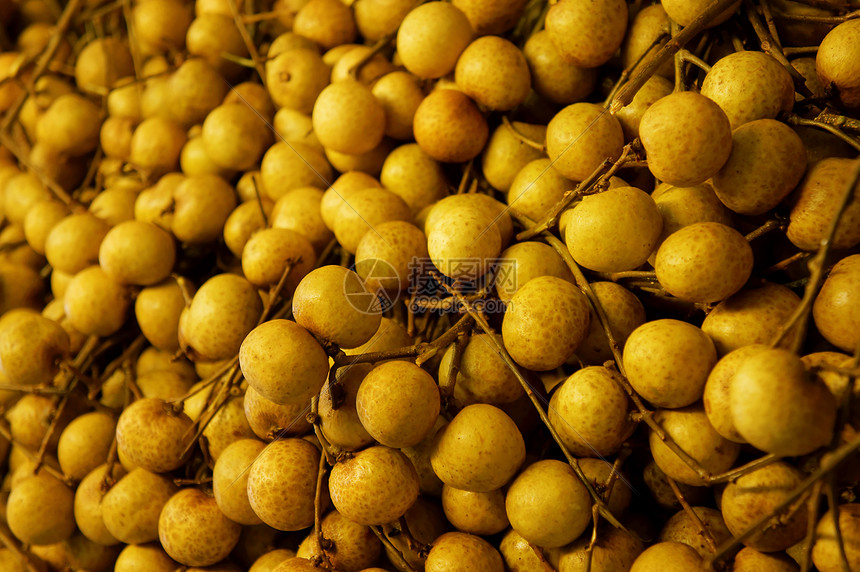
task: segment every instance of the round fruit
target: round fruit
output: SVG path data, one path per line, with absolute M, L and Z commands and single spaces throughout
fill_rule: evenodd
M 318 448 L 306 440 L 294 438 L 275 440 L 256 457 L 248 472 L 247 493 L 251 508 L 262 521 L 275 529 L 287 531 L 299 530 L 310 526 L 314 520 L 314 502 L 320 453 Z
M 430 551 L 427 556 L 425 567 L 426 572 L 446 572 L 460 567 L 477 572 L 502 572 L 504 568 L 501 556 L 497 550 L 487 541 L 477 536 L 462 532 L 448 532 L 436 538 Z
M 428 2 L 412 9 L 403 19 L 397 31 L 397 52 L 407 70 L 421 78 L 439 78 L 453 71 L 460 55 L 472 39 L 473 31 L 466 14 L 454 5 L 443 2 Z
M 531 79 L 528 66 L 524 55 L 516 45 L 505 39 L 497 36 L 484 36 L 473 41 L 462 53 L 457 61 L 455 72 L 455 80 L 459 88 L 479 104 L 493 110 L 507 111 L 516 107 L 526 99 L 531 89 Z
M 860 289 L 858 285 L 860 278 L 860 255 L 853 255 L 844 258 L 834 265 L 817 296 L 813 306 L 813 316 L 817 328 L 827 340 L 844 351 L 851 352 L 858 346 L 860 327 L 860 312 L 857 300 L 860 299 Z
M 468 161 L 481 153 L 490 134 L 487 122 L 475 103 L 469 96 L 460 91 L 448 89 L 440 89 L 429 94 L 416 109 L 413 121 L 413 128 L 415 140 L 424 152 L 438 161 L 455 163 Z
M 118 450 L 136 466 L 158 473 L 171 471 L 183 465 L 190 453 L 183 454 L 189 429 L 193 426 L 190 417 L 158 398 L 144 398 L 136 401 L 124 409 L 117 422 L 116 437 Z
M 621 153 L 624 142 L 624 138 L 620 123 L 600 105 L 589 103 L 575 103 L 564 108 L 555 115 L 547 126 L 546 145 L 548 156 L 552 161 L 553 167 L 566 177 L 575 181 L 581 181 L 585 179 L 606 160 L 614 161 Z

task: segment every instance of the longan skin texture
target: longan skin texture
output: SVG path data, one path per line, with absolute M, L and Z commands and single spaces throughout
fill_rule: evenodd
M 216 563 L 228 556 L 238 541 L 241 531 L 241 525 L 230 520 L 219 510 L 214 498 L 198 489 L 191 488 L 181 490 L 166 503 L 159 518 L 159 539 L 164 550 L 177 561 L 188 566 L 207 566 Z
M 579 0 L 562 0 L 551 7 L 547 14 L 545 24 L 552 40 L 564 60 L 575 65 L 588 68 L 597 67 L 607 62 L 618 49 L 623 41 L 627 27 L 628 16 L 626 3 L 622 0 L 610 0 L 598 3 Z
M 278 530 L 291 531 L 308 527 L 313 523 L 315 491 L 320 452 L 313 444 L 302 439 L 288 438 L 273 442 L 257 457 L 249 471 L 247 489 L 251 508 L 263 522 Z
M 858 55 L 856 44 L 860 35 L 860 26 L 855 22 L 849 20 L 840 24 L 831 30 L 821 42 L 816 55 L 816 70 L 821 83 L 826 87 L 831 87 L 835 88 L 838 100 L 846 108 L 853 109 L 860 106 L 860 76 L 857 71 L 856 62 Z
M 857 284 L 860 279 L 860 255 L 852 255 L 842 259 L 833 267 L 815 299 L 812 314 L 817 328 L 827 340 L 844 351 L 851 352 L 857 346 L 860 329 L 860 314 L 858 302 L 860 298 L 860 289 Z
M 523 53 L 511 42 L 497 36 L 485 36 L 472 42 L 459 57 L 455 70 L 455 80 L 458 86 L 478 103 L 490 109 L 505 111 L 515 108 L 525 100 L 531 88 L 531 76 Z
M 529 369 L 543 371 L 555 369 L 567 360 L 586 336 L 590 321 L 590 308 L 587 300 L 577 287 L 565 280 L 552 276 L 543 276 L 531 279 L 514 295 L 506 312 L 502 327 L 502 335 L 505 347 L 517 363 Z
M 595 104 L 580 102 L 565 107 L 554 116 L 547 126 L 546 142 L 547 154 L 553 162 L 554 168 L 567 178 L 576 181 L 583 181 L 606 159 L 613 161 L 619 157 L 624 143 L 624 138 L 620 123 L 614 116 L 605 112 L 603 107 Z
M 489 136 L 489 128 L 484 117 L 473 100 L 460 91 L 444 89 L 435 91 L 425 97 L 416 110 L 413 121 L 413 128 L 415 140 L 428 155 L 441 162 L 457 163 L 467 161 L 477 156 L 482 151 Z
M 472 39 L 473 31 L 466 14 L 454 5 L 441 2 L 430 2 L 411 10 L 403 19 L 398 30 L 396 43 L 399 56 L 407 70 L 419 77 L 426 78 L 439 78 L 453 71 L 460 55 Z
M 729 158 L 732 144 L 731 125 L 725 113 L 716 103 L 704 96 L 693 92 L 677 92 L 666 96 L 651 105 L 642 117 L 639 126 L 639 134 L 648 159 L 648 169 L 659 179 L 674 186 L 687 187 L 701 184 L 720 170 Z
M 172 471 L 184 464 L 190 452 L 181 455 L 186 445 L 187 431 L 191 426 L 191 419 L 184 413 L 174 411 L 173 406 L 158 398 L 144 398 L 136 401 L 124 409 L 117 422 L 116 436 L 117 446 L 135 465 L 157 473 Z
M 501 556 L 497 550 L 488 542 L 482 538 L 474 535 L 462 532 L 448 532 L 436 538 L 426 560 L 425 568 L 426 572 L 452 572 L 463 567 L 476 572 L 502 572 L 504 568 Z

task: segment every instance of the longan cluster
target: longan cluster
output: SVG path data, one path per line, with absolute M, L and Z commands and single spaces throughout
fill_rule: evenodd
M 860 569 L 857 381 L 860 346 L 860 32 L 857 0 L 800 2 L 565 0 L 434 0 L 137 0 L 130 2 L 20 0 L 0 9 L 0 343 L 0 458 L 7 468 L 0 490 L 0 570 L 449 571 L 797 570 L 811 563 L 822 572 Z

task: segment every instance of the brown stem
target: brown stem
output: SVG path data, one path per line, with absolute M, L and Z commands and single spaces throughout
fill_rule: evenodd
M 577 185 L 574 190 L 566 191 L 563 196 L 548 212 L 542 221 L 525 227 L 527 229 L 517 234 L 516 239 L 521 242 L 538 235 L 554 226 L 562 212 L 576 199 L 590 192 L 603 181 L 608 181 L 617 171 L 625 166 L 632 155 L 637 154 L 641 147 L 638 138 L 624 146 L 618 159 L 614 161 L 608 159 L 602 162 L 589 177 Z
M 778 461 L 781 458 L 772 454 L 767 454 L 757 459 L 723 473 L 715 475 L 708 479 L 708 484 L 716 484 L 734 481 L 742 476 Z
M 370 526 L 371 530 L 382 543 L 384 545 L 389 549 L 388 554 L 393 553 L 399 562 L 398 568 L 402 570 L 408 570 L 411 572 L 418 572 L 405 558 L 401 552 L 381 530 L 379 526 Z
M 813 95 L 806 85 L 806 80 L 791 64 L 787 59 L 781 49 L 778 43 L 762 23 L 755 8 L 750 0 L 744 0 L 744 4 L 747 17 L 755 33 L 759 40 L 762 51 L 774 57 L 786 70 L 790 74 L 795 85 L 795 90 L 803 96 L 808 97 Z
M 797 21 L 812 23 L 834 24 L 837 25 L 849 20 L 860 17 L 860 10 L 856 10 L 841 16 L 821 16 L 785 13 L 775 13 L 774 15 L 775 19 Z
M 835 484 L 835 475 L 832 473 L 827 476 L 824 488 L 828 504 L 829 511 L 833 524 L 842 572 L 851 572 L 851 570 L 845 549 L 844 539 L 839 520 L 839 506 L 836 493 Z M 811 552 L 812 546 L 809 547 Z
M 638 271 L 633 270 L 629 271 L 624 271 L 608 273 L 601 272 L 595 273 L 598 278 L 615 282 L 622 279 L 631 278 L 656 281 L 656 272 L 652 270 L 646 271 Z
M 783 52 L 788 56 L 802 55 L 809 54 L 815 54 L 819 50 L 819 46 L 803 46 L 801 47 L 784 47 Z
M 11 552 L 16 556 L 16 558 L 24 564 L 28 572 L 38 572 L 39 568 L 36 567 L 33 562 L 25 551 L 23 551 L 17 540 L 10 533 L 9 529 L 4 525 L 0 525 L 0 542 Z
M 750 242 L 774 230 L 780 229 L 782 226 L 782 222 L 772 219 L 767 221 L 757 228 L 745 235 L 745 239 Z
M 785 114 L 785 120 L 789 125 L 796 126 L 804 126 L 811 127 L 826 131 L 841 139 L 857 151 L 860 152 L 860 141 L 843 132 L 842 130 L 828 123 L 825 123 L 816 119 L 806 119 L 792 113 Z
M 825 261 L 830 251 L 839 224 L 845 212 L 854 199 L 855 188 L 860 182 L 860 161 L 858 161 L 853 171 L 838 208 L 831 221 L 825 237 L 820 244 L 819 250 L 809 263 L 811 273 L 800 304 L 786 322 L 782 326 L 770 346 L 777 347 L 784 339 L 788 332 L 797 326 L 797 333 L 792 348 L 794 352 L 798 351 L 804 339 L 810 312 L 816 296 L 824 280 Z
M 459 373 L 461 360 L 466 343 L 465 334 L 462 333 L 452 342 L 453 352 L 452 358 L 446 373 L 445 382 L 439 385 L 440 393 L 444 403 L 453 396 L 454 391 L 456 384 L 456 380 Z
M 695 65 L 706 73 L 710 71 L 711 67 L 709 64 L 688 50 L 682 49 L 675 55 L 684 63 L 691 63 Z
M 830 111 L 825 109 L 815 119 L 821 122 L 842 129 L 858 133 L 860 133 L 860 120 L 836 114 Z
M 618 79 L 612 89 L 603 102 L 604 107 L 608 107 L 618 92 L 628 80 L 633 71 L 637 69 L 639 66 L 652 51 L 656 47 L 662 44 L 670 35 L 666 33 L 662 33 L 654 39 L 649 47 L 641 53 L 639 57 L 627 68 L 622 71 Z
M 610 113 L 614 114 L 632 102 L 634 96 L 654 73 L 680 49 L 707 26 L 716 16 L 728 8 L 736 0 L 713 0 L 690 24 L 682 29 L 677 35 L 673 37 L 656 53 L 650 59 L 634 77 L 617 95 L 609 106 Z
M 326 538 L 323 533 L 321 528 L 322 514 L 322 501 L 323 481 L 326 470 L 326 456 L 321 453 L 319 463 L 314 500 L 314 530 L 320 549 L 324 565 L 328 569 L 332 568 L 329 551 L 336 552 L 336 547 L 334 542 Z
M 266 74 L 254 42 L 250 35 L 246 26 L 247 25 L 239 11 L 237 4 L 237 0 L 228 0 L 231 12 L 236 26 L 244 43 L 256 70 L 264 87 L 266 84 Z
M 699 534 L 703 537 L 709 549 L 712 553 L 716 553 L 716 542 L 710 530 L 706 527 L 701 519 L 691 506 L 674 480 L 667 476 L 667 481 L 676 497 L 683 509 L 688 515 L 698 530 Z
M 781 42 L 774 20 L 772 12 L 770 8 L 769 0 L 759 0 L 759 4 L 768 30 L 776 45 L 779 50 L 784 53 L 784 49 Z
M 820 502 L 820 497 L 822 485 L 822 481 L 817 481 L 813 486 L 808 508 L 807 523 L 807 532 L 803 545 L 806 549 L 803 550 L 803 557 L 801 563 L 801 572 L 809 572 L 811 569 L 812 561 L 811 557 L 812 551 L 811 549 L 815 541 L 818 518 L 818 510 Z
M 386 48 L 396 37 L 399 26 L 398 28 L 377 41 L 370 51 L 368 52 L 357 62 L 349 69 L 349 74 L 353 79 L 357 79 L 363 67 L 376 55 Z
M 543 153 L 546 149 L 545 143 L 538 142 L 531 139 L 516 129 L 507 116 L 502 116 L 502 124 L 522 143 Z

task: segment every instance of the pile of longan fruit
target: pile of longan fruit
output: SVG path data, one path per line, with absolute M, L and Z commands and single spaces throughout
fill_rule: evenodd
M 0 430 L 0 571 L 338 571 L 515 572 L 860 571 L 860 0 L 3 0 L 0 4 Z

